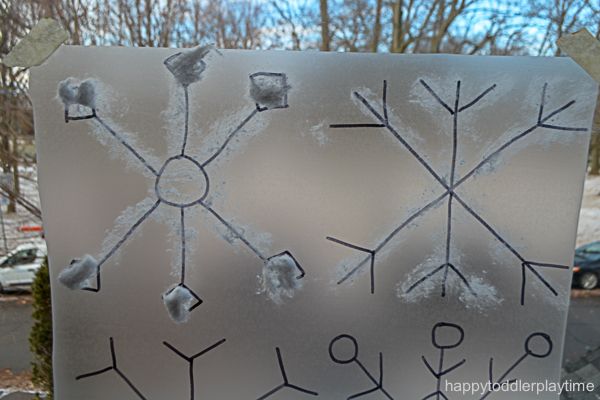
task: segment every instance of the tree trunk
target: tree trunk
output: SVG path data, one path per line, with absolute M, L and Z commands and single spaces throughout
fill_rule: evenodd
M 598 133 L 595 129 L 592 133 L 590 151 L 590 164 L 589 175 L 600 175 L 600 155 L 599 148 L 600 142 Z
M 321 48 L 322 51 L 330 51 L 330 42 L 329 23 L 328 0 L 320 0 L 321 27 L 321 41 L 322 39 Z
M 377 52 L 379 45 L 381 33 L 381 15 L 383 0 L 377 0 L 376 8 L 375 23 L 373 31 L 373 39 L 371 47 L 371 52 Z
M 400 51 L 402 45 L 403 31 L 403 25 L 402 27 L 403 19 L 403 0 L 397 0 L 393 5 L 393 24 L 392 41 L 391 52 L 396 53 Z
M 590 146 L 590 168 L 589 173 L 592 175 L 600 175 L 600 95 L 599 95 L 595 113 L 594 118 L 594 122 L 592 128 L 592 134 Z
M 16 198 L 21 196 L 19 176 L 18 163 L 19 158 L 18 155 L 18 139 L 15 137 L 13 137 L 11 153 L 12 155 L 12 164 L 13 182 L 13 186 L 12 190 L 14 194 L 15 202 L 16 203 Z M 15 205 L 15 212 L 16 210 L 16 204 Z
M 2 144 L 3 150 L 2 152 L 4 160 L 3 161 L 3 173 L 6 178 L 10 173 L 12 173 L 12 163 L 10 159 L 12 153 L 10 147 L 10 138 L 5 135 L 2 138 Z M 9 203 L 7 207 L 7 212 L 12 213 L 16 212 L 16 199 L 13 192 L 9 196 Z M 7 187 L 8 191 L 11 192 L 13 188 Z

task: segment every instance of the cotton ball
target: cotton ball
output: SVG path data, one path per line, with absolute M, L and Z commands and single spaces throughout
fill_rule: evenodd
M 283 297 L 292 298 L 297 290 L 301 289 L 302 285 L 303 272 L 294 259 L 288 252 L 271 257 L 265 262 L 260 279 L 261 283 L 261 292 L 267 294 L 271 300 L 280 305 Z
M 73 78 L 68 78 L 60 82 L 58 86 L 58 94 L 61 100 L 66 106 L 77 103 L 78 87 Z
M 77 104 L 91 108 L 95 108 L 95 83 L 91 80 L 87 80 L 80 82 L 73 78 L 69 78 L 60 82 L 58 88 L 58 95 L 65 106 Z
M 91 80 L 87 80 L 82 82 L 79 86 L 77 97 L 77 103 L 81 105 L 86 106 L 90 108 L 95 108 L 95 85 Z
M 89 280 L 93 278 L 97 275 L 98 263 L 92 256 L 86 254 L 81 259 L 72 261 L 70 265 L 59 274 L 58 279 L 61 283 L 70 289 L 80 289 L 86 287 Z
M 250 96 L 254 102 L 264 109 L 270 109 L 287 107 L 286 100 L 286 95 L 290 88 L 290 87 L 286 82 L 286 78 L 284 74 L 263 73 L 256 73 L 251 76 Z
M 187 86 L 200 80 L 202 72 L 206 69 L 206 65 L 202 59 L 214 48 L 211 44 L 206 46 L 199 46 L 191 50 L 180 53 L 170 57 L 165 61 L 165 65 L 182 86 Z
M 172 320 L 177 323 L 185 323 L 189 318 L 190 312 L 189 310 L 193 303 L 195 298 L 189 290 L 182 286 L 177 286 L 174 288 L 169 290 L 163 294 L 163 301 Z

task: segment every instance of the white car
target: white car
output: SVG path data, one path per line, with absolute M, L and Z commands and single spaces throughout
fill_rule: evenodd
M 45 241 L 35 241 L 28 243 L 19 245 L 6 256 L 0 258 L 0 292 L 23 290 L 30 288 L 36 273 L 43 263 L 47 252 Z

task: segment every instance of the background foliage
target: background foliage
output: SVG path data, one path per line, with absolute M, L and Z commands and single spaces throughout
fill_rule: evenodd
M 53 400 L 52 350 L 52 319 L 51 296 L 49 272 L 47 258 L 41 267 L 38 271 L 32 286 L 33 306 L 33 317 L 34 323 L 29 338 L 30 348 L 34 358 L 32 365 L 32 380 L 35 385 L 49 394 L 44 398 L 48 400 Z

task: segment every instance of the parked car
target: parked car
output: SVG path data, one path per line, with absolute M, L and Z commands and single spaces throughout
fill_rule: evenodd
M 18 246 L 7 255 L 0 258 L 0 292 L 23 290 L 29 290 L 37 271 L 41 266 L 47 253 L 46 245 L 44 241 L 36 241 L 24 244 Z
M 600 280 L 600 241 L 596 241 L 582 246 L 575 250 L 575 255 L 573 273 L 573 284 L 584 289 L 589 290 L 596 288 Z

